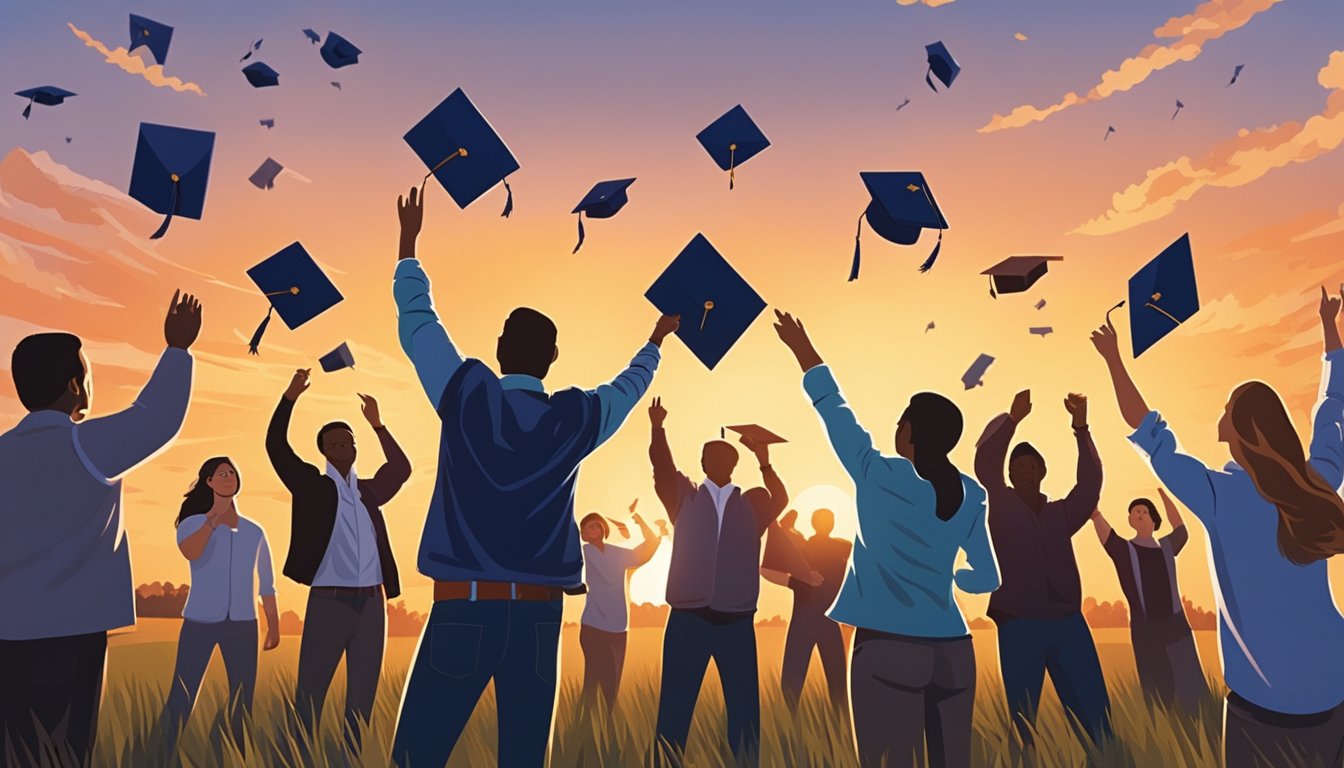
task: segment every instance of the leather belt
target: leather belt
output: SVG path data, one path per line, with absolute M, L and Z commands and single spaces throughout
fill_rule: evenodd
M 434 586 L 434 601 L 463 600 L 475 601 L 490 600 L 552 601 L 562 599 L 565 593 L 560 587 L 523 583 L 486 581 L 470 581 L 448 582 L 436 580 Z
M 364 587 L 320 586 L 314 586 L 310 588 L 310 592 L 334 595 L 368 597 L 383 597 L 383 589 L 382 585 L 375 585 Z

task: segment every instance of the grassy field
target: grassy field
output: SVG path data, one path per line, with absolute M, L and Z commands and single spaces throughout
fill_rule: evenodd
M 1095 630 L 1111 693 L 1119 743 L 1100 754 L 1090 754 L 1077 743 L 1048 684 L 1038 725 L 1037 753 L 1023 754 L 1010 730 L 997 667 L 993 633 L 977 633 L 976 644 L 980 669 L 973 752 L 975 766 L 1215 766 L 1218 762 L 1220 704 L 1212 695 L 1199 717 L 1172 717 L 1146 706 L 1137 687 L 1126 630 Z M 225 737 L 220 716 L 225 694 L 222 664 L 215 658 L 193 717 L 180 743 L 181 762 L 188 766 L 242 766 L 319 764 L 385 766 L 401 690 L 415 645 L 414 638 L 390 638 L 373 724 L 358 756 L 343 751 L 337 723 L 344 684 L 338 672 L 311 762 L 300 757 L 303 752 L 285 727 L 297 660 L 298 638 L 286 636 L 277 650 L 263 654 L 253 723 L 239 745 Z M 582 663 L 575 630 L 566 627 L 562 645 L 562 679 L 552 751 L 554 766 L 625 766 L 646 763 L 656 712 L 661 630 L 633 629 L 625 679 L 616 717 L 575 718 Z M 163 764 L 162 734 L 157 725 L 174 660 L 177 621 L 143 619 L 138 632 L 113 637 L 97 755 L 99 765 L 132 766 Z M 796 723 L 781 700 L 778 683 L 784 629 L 758 628 L 762 681 L 762 766 L 854 766 L 848 730 L 829 709 L 815 659 Z M 710 668 L 685 755 L 689 766 L 731 766 L 731 756 L 723 745 L 724 711 L 716 673 Z M 494 764 L 496 729 L 492 690 L 488 689 L 449 764 L 452 768 Z M 1197 633 L 1201 654 L 1216 679 L 1216 641 L 1212 632 Z

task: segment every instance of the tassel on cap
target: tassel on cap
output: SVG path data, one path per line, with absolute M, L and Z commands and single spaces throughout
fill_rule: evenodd
M 997 298 L 994 284 L 993 275 L 989 276 L 990 286 L 990 291 L 989 291 L 991 298 Z
M 730 178 L 730 191 L 734 189 L 735 171 L 735 155 L 736 143 L 730 145 L 730 166 L 729 170 Z
M 918 268 L 921 273 L 926 273 L 932 268 L 940 252 L 943 230 L 939 230 L 938 240 L 926 261 Z
M 34 102 L 34 98 L 30 98 L 30 100 L 28 104 L 25 108 L 22 113 L 24 119 L 28 119 L 30 115 L 32 106 Z
M 513 198 L 511 190 L 506 178 L 502 180 L 507 193 L 506 203 L 501 216 L 507 218 L 509 217 L 513 209 Z
M 583 215 L 581 210 L 578 215 L 578 241 L 572 252 L 576 254 L 584 243 L 585 233 L 583 222 Z
M 937 89 L 932 80 L 930 76 L 931 74 L 931 65 L 926 72 L 926 82 L 931 89 L 937 94 Z
M 272 305 L 268 311 L 267 315 L 259 325 L 251 338 L 249 342 L 249 354 L 257 355 L 260 342 L 269 322 L 274 306 Z
M 851 268 L 848 280 L 853 281 L 858 279 L 860 267 L 860 237 L 865 213 L 861 213 L 857 223 L 855 241 L 855 246 Z
M 167 230 L 173 217 L 178 211 L 180 203 L 180 177 L 176 174 L 172 174 L 171 178 L 172 182 L 172 196 L 168 212 L 159 228 L 148 237 L 151 239 L 159 239 L 163 237 Z

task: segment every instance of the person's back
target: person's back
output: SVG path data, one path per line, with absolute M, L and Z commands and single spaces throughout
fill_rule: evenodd
M 809 564 L 823 577 L 820 585 L 795 591 L 794 612 L 823 613 L 829 609 L 838 594 L 845 575 L 852 544 L 848 541 L 828 536 L 815 535 L 803 542 L 802 551 Z

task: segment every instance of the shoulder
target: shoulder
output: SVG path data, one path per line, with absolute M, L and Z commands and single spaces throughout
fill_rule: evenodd
M 239 528 L 257 536 L 262 540 L 266 540 L 266 532 L 263 526 L 254 520 L 241 514 L 239 517 Z
M 982 506 L 986 503 L 987 497 L 987 493 L 985 489 L 977 479 L 962 472 L 961 476 L 965 497 L 963 505 L 977 505 Z
M 205 525 L 206 517 L 205 513 L 201 513 L 191 515 L 183 519 L 177 526 L 177 533 L 179 538 L 194 533 L 199 530 Z

